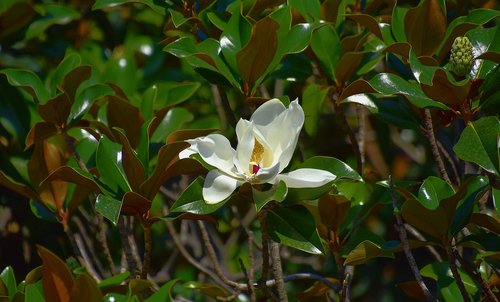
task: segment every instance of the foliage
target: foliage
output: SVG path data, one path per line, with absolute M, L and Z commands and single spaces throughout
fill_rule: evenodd
M 3 229 L 0 253 L 0 297 L 13 301 L 169 301 L 177 299 L 254 301 L 269 299 L 310 301 L 389 300 L 498 301 L 500 294 L 499 272 L 500 220 L 500 94 L 497 86 L 500 79 L 500 10 L 495 1 L 397 1 L 267 0 L 135 0 L 58 1 L 4 0 L 0 4 L 0 225 Z M 241 182 L 229 197 L 218 203 L 206 203 L 202 195 L 214 168 L 200 149 L 189 157 L 178 155 L 201 137 L 227 137 L 234 148 L 240 137 L 236 125 L 250 120 L 255 109 L 275 97 L 287 108 L 301 106 L 305 120 L 293 129 L 274 129 L 270 138 L 299 140 L 289 166 L 274 174 L 317 169 L 332 176 L 304 189 L 283 181 Z M 251 155 L 261 142 L 250 136 Z M 253 177 L 261 166 L 249 160 Z

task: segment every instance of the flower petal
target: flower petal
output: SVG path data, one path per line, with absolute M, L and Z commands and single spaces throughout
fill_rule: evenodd
M 259 107 L 257 109 L 252 115 L 250 121 L 253 121 L 257 125 L 262 126 L 266 126 L 270 124 L 278 116 L 284 111 L 285 111 L 285 107 L 279 99 L 271 99 L 263 104 Z
M 297 100 L 291 102 L 289 108 L 278 116 L 263 132 L 264 135 L 274 153 L 274 161 L 279 160 L 280 166 L 279 173 L 288 165 L 294 153 L 300 132 L 304 123 L 304 113 Z M 260 127 L 257 128 L 262 131 Z
M 220 202 L 229 197 L 234 191 L 241 183 L 239 180 L 222 173 L 215 169 L 208 172 L 206 176 L 202 192 L 203 197 L 204 201 L 208 204 L 215 204 Z
M 324 170 L 308 168 L 303 168 L 292 171 L 288 173 L 280 174 L 276 177 L 276 182 L 282 180 L 286 183 L 288 187 L 293 188 L 312 188 L 319 187 L 328 183 L 336 178 L 336 176 L 329 172 Z
M 210 135 L 186 141 L 192 145 L 190 147 L 182 151 L 179 156 L 188 156 L 195 153 L 200 154 L 201 158 L 208 164 L 217 168 L 229 174 L 234 174 L 234 166 L 233 159 L 235 155 L 235 150 L 231 146 L 227 138 L 219 134 L 210 134 Z

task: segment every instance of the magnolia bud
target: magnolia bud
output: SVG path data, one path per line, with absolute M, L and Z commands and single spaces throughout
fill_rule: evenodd
M 454 41 L 451 49 L 450 62 L 451 69 L 455 74 L 460 76 L 464 76 L 469 73 L 472 67 L 473 59 L 473 50 L 472 45 L 467 37 L 457 37 Z

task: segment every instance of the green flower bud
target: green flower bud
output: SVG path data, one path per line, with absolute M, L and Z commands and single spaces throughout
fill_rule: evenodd
M 472 45 L 467 37 L 457 37 L 454 41 L 451 49 L 450 62 L 451 69 L 455 74 L 460 76 L 464 76 L 469 73 L 472 67 L 473 59 L 473 50 Z

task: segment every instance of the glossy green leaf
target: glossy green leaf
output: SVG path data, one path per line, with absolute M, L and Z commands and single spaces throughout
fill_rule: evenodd
M 81 13 L 77 10 L 69 6 L 57 4 L 47 3 L 45 4 L 41 4 L 36 7 L 37 11 L 42 14 L 43 17 L 31 23 L 26 32 L 25 36 L 25 40 L 41 37 L 45 36 L 45 32 L 51 25 L 62 25 L 70 23 L 72 21 L 81 17 Z
M 320 19 L 320 14 L 321 10 L 320 3 L 318 0 L 290 0 L 289 5 L 296 10 L 305 18 L 307 22 L 311 23 Z
M 47 249 L 38 245 L 37 248 L 39 254 L 42 259 L 43 266 L 42 273 L 42 280 L 44 292 L 44 295 L 47 301 L 62 302 L 70 301 L 70 293 L 73 286 L 73 278 L 64 261 Z
M 456 301 L 457 297 L 461 297 L 460 291 L 454 279 L 448 264 L 447 262 L 441 262 L 427 265 L 420 270 L 421 275 L 425 277 L 430 278 L 437 281 L 438 290 L 440 294 L 440 300 L 448 302 Z M 478 288 L 470 276 L 458 268 L 459 273 L 468 293 L 473 295 L 477 292 Z
M 362 177 L 353 169 L 348 165 L 340 160 L 333 157 L 316 156 L 306 160 L 302 163 L 297 166 L 297 168 L 312 168 L 324 170 L 328 171 L 335 175 L 337 179 L 342 178 L 346 178 L 358 181 L 363 181 Z
M 266 191 L 260 191 L 252 187 L 253 194 L 253 198 L 257 212 L 259 212 L 267 203 L 271 201 L 275 201 L 280 202 L 284 200 L 287 194 L 288 190 L 286 184 L 282 181 L 275 185 L 270 189 Z
M 314 136 L 316 134 L 318 127 L 319 117 L 323 109 L 323 105 L 325 101 L 327 96 L 328 90 L 327 88 L 322 88 L 321 86 L 313 84 L 308 86 L 304 89 L 302 97 L 302 106 L 304 111 L 305 117 L 304 126 L 306 131 L 310 136 Z
M 173 288 L 179 280 L 177 279 L 172 279 L 159 288 L 160 289 L 152 295 L 143 301 L 148 302 L 169 302 L 173 301 L 171 294 Z
M 321 67 L 326 74 L 330 80 L 335 80 L 335 71 L 338 62 L 340 58 L 340 40 L 338 35 L 336 31 L 332 25 L 326 25 L 313 32 L 311 42 L 311 46 L 314 53 L 317 57 L 321 65 Z M 326 40 L 329 43 L 325 43 Z
M 314 218 L 310 212 L 304 207 L 299 205 L 288 207 L 281 207 L 270 210 L 267 215 L 267 222 L 268 232 L 271 238 L 276 242 L 313 254 L 322 254 L 323 248 L 314 222 Z
M 101 280 L 98 285 L 99 288 L 103 289 L 107 287 L 111 287 L 120 285 L 128 279 L 130 275 L 130 272 L 126 271 L 126 272 L 116 274 L 108 278 Z
M 171 207 L 170 212 L 184 212 L 201 215 L 213 213 L 218 209 L 226 203 L 222 202 L 215 204 L 207 204 L 203 199 L 202 192 L 204 179 L 200 177 L 198 177 L 189 185 Z
M 97 169 L 99 172 L 99 178 L 117 198 L 121 198 L 125 192 L 132 191 L 127 181 L 126 174 L 122 165 L 122 151 L 121 145 L 113 142 L 108 137 L 102 137 L 99 142 L 96 153 L 96 161 Z
M 15 277 L 13 268 L 10 266 L 8 266 L 4 268 L 0 274 L 0 277 L 5 285 L 7 289 L 9 298 L 12 298 L 16 292 L 17 284 Z
M 394 258 L 393 252 L 386 250 L 382 249 L 381 247 L 374 243 L 368 240 L 366 240 L 357 245 L 346 257 L 345 262 L 344 260 L 344 265 L 357 265 L 366 263 L 369 260 L 382 257 L 387 258 Z
M 122 201 L 109 196 L 103 194 L 99 194 L 96 199 L 95 206 L 96 211 L 108 219 L 114 224 L 117 225 L 122 206 Z
M 41 302 L 45 302 L 46 301 L 44 297 L 42 282 L 43 281 L 39 281 L 31 284 L 27 284 L 25 288 L 25 301 Z
M 476 163 L 488 172 L 500 175 L 499 156 L 499 143 L 498 138 L 500 134 L 500 122 L 497 117 L 491 116 L 493 117 L 485 117 L 468 124 L 461 134 L 459 140 L 453 149 L 457 156 L 464 160 Z
M 42 104 L 46 102 L 50 97 L 49 92 L 42 82 L 38 76 L 31 71 L 27 70 L 17 69 L 2 69 L 0 73 L 5 75 L 9 83 L 14 86 L 19 87 L 23 89 L 29 93 L 35 100 Z
M 340 98 L 342 100 L 350 96 L 362 93 L 379 93 L 385 96 L 398 95 L 404 96 L 408 101 L 417 107 L 422 108 L 432 107 L 442 109 L 450 109 L 444 104 L 433 100 L 426 96 L 417 83 L 412 83 L 407 81 L 395 74 L 382 73 L 373 77 L 370 81 L 358 80 L 350 84 L 343 92 Z
M 424 180 L 419 190 L 418 194 L 418 198 L 422 204 L 427 208 L 432 210 L 438 207 L 440 201 L 451 196 L 455 193 L 451 185 L 442 179 L 434 176 L 430 176 Z
M 152 0 L 96 0 L 93 6 L 92 7 L 93 10 L 103 9 L 107 7 L 112 7 L 117 5 L 121 5 L 127 3 L 141 3 L 146 5 L 156 12 L 162 15 L 166 15 L 166 4 L 162 5 L 156 4 L 159 2 Z

